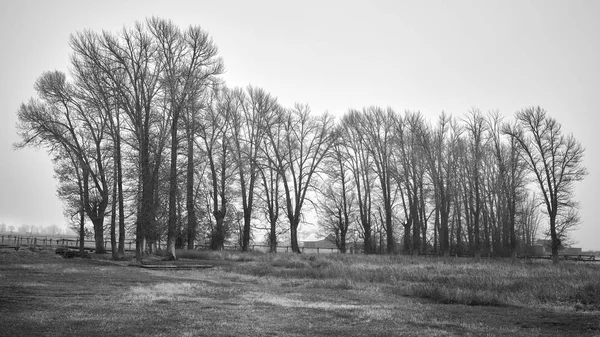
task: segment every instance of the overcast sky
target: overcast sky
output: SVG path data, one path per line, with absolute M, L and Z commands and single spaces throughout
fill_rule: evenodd
M 591 173 L 577 189 L 583 222 L 574 237 L 580 247 L 600 250 L 600 223 L 596 214 L 599 187 L 600 151 L 598 147 L 600 91 L 600 1 L 260 1 L 4 1 L 0 2 L 0 186 L 0 221 L 9 224 L 63 225 L 62 204 L 56 197 L 52 165 L 44 150 L 12 150 L 12 144 L 18 140 L 15 132 L 16 112 L 20 104 L 34 95 L 33 84 L 42 72 L 50 70 L 68 71 L 70 50 L 68 45 L 69 35 L 84 29 L 115 31 L 153 15 L 173 20 L 179 26 L 199 25 L 211 33 L 228 68 L 224 78 L 230 86 L 256 85 L 265 88 L 287 106 L 295 102 L 308 103 L 315 113 L 326 111 L 340 116 L 349 109 L 372 105 L 389 106 L 400 112 L 407 110 L 419 111 L 432 120 L 443 110 L 459 117 L 474 106 L 484 111 L 498 110 L 510 119 L 517 110 L 534 105 L 542 106 L 586 147 L 585 164 Z

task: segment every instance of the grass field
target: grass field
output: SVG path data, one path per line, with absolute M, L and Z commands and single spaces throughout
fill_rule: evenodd
M 106 256 L 89 259 L 64 259 L 48 251 L 0 251 L 0 336 L 207 336 L 387 336 L 391 335 L 422 336 L 550 336 L 600 336 L 600 264 L 564 263 L 557 266 L 544 262 L 484 260 L 395 256 L 258 254 L 195 252 L 180 251 L 178 264 L 212 264 L 212 269 L 146 269 L 129 266 L 130 262 L 112 262 Z M 144 263 L 166 264 L 154 257 Z

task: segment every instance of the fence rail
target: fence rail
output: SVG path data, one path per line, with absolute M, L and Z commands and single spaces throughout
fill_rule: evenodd
M 299 247 L 302 253 L 320 253 L 318 254 L 327 253 L 329 254 L 334 253 L 340 253 L 339 249 L 335 247 Z M 253 251 L 270 252 L 270 246 L 268 245 L 252 244 L 254 245 L 249 245 L 249 250 Z M 292 252 L 292 246 L 277 246 L 277 252 Z M 347 253 L 353 254 L 354 253 L 363 253 L 362 249 L 356 249 L 352 247 L 347 248 Z M 211 246 L 203 244 L 193 246 L 198 250 L 209 250 Z M 239 246 L 232 245 L 223 247 L 226 250 L 240 250 Z
M 559 254 L 558 256 L 559 260 L 581 261 L 586 262 L 600 262 L 600 259 L 596 259 L 596 256 L 591 254 Z M 520 258 L 529 259 L 541 259 L 550 260 L 552 259 L 552 255 L 540 255 L 536 256 L 523 256 Z
M 9 247 L 13 248 L 19 246 L 36 246 L 78 248 L 80 240 L 76 238 L 45 237 L 38 236 L 1 235 L 0 236 L 0 246 Z M 300 247 L 301 252 L 306 253 L 339 253 L 339 249 L 332 247 Z M 249 248 L 253 251 L 269 252 L 271 247 L 267 245 L 253 244 Z M 135 240 L 125 240 L 125 251 L 135 251 Z M 87 250 L 95 250 L 95 240 L 84 240 L 84 247 Z M 292 252 L 292 246 L 277 246 L 277 252 Z M 195 249 L 204 250 L 210 249 L 210 245 L 200 244 L 194 246 Z M 231 245 L 223 247 L 227 250 L 239 250 L 240 246 Z M 361 253 L 362 251 L 352 249 L 348 249 L 348 253 Z M 104 240 L 104 247 L 110 247 L 110 240 Z M 159 249 L 163 246 L 163 242 L 158 241 L 156 245 Z
M 79 248 L 80 240 L 75 238 L 42 237 L 38 236 L 26 236 L 4 235 L 0 235 L 0 246 L 35 246 L 66 247 Z M 135 240 L 125 241 L 125 250 L 130 251 L 135 249 Z M 95 240 L 84 240 L 84 248 L 89 249 L 95 249 Z M 104 244 L 105 247 L 109 247 L 110 241 L 105 239 Z

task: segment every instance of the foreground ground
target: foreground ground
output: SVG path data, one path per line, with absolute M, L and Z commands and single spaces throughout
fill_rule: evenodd
M 400 335 L 414 336 L 491 335 L 522 336 L 600 336 L 600 312 L 596 307 L 596 294 L 553 297 L 538 289 L 536 295 L 527 300 L 526 285 L 501 283 L 515 289 L 514 296 L 493 294 L 483 286 L 488 280 L 482 277 L 490 268 L 483 266 L 464 271 L 477 282 L 481 278 L 481 289 L 469 294 L 462 288 L 449 288 L 461 276 L 448 271 L 469 268 L 464 262 L 456 263 L 399 260 L 397 268 L 391 258 L 380 263 L 365 259 L 353 263 L 350 257 L 333 258 L 281 255 L 260 257 L 239 255 L 232 258 L 217 256 L 203 256 L 214 260 L 183 260 L 178 263 L 209 263 L 216 267 L 209 269 L 146 269 L 129 266 L 129 262 L 118 263 L 100 259 L 64 259 L 49 251 L 34 252 L 26 251 L 0 251 L 0 335 L 11 336 L 303 336 L 333 335 L 337 336 Z M 517 278 L 528 268 L 557 268 L 550 265 L 509 267 L 499 264 L 491 269 L 509 268 L 507 272 Z M 600 266 L 575 267 L 568 273 L 578 272 L 593 277 L 600 274 Z M 583 289 L 595 292 L 594 286 L 584 285 Z

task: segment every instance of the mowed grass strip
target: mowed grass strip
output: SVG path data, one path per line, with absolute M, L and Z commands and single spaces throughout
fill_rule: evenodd
M 600 333 L 600 314 L 594 308 L 596 288 L 583 281 L 567 289 L 571 295 L 552 296 L 531 278 L 544 276 L 558 288 L 561 284 L 556 278 L 565 278 L 564 283 L 574 281 L 572 274 L 587 277 L 598 277 L 598 268 L 586 265 L 512 264 L 501 261 L 481 261 L 391 256 L 266 254 L 227 252 L 180 252 L 179 257 L 203 259 L 203 263 L 215 262 L 216 268 L 199 270 L 148 270 L 122 266 L 93 259 L 64 259 L 47 252 L 34 253 L 26 252 L 0 254 L 0 329 L 3 335 L 44 336 L 298 336 L 342 335 L 347 336 L 394 335 L 434 336 L 463 335 L 481 336 L 492 335 L 536 336 L 545 334 L 593 336 Z M 528 292 L 532 294 L 528 300 L 519 300 L 517 296 Z M 573 303 L 588 306 L 587 310 L 574 309 Z M 528 282 L 535 290 L 527 290 Z M 504 281 L 494 280 L 503 275 Z

